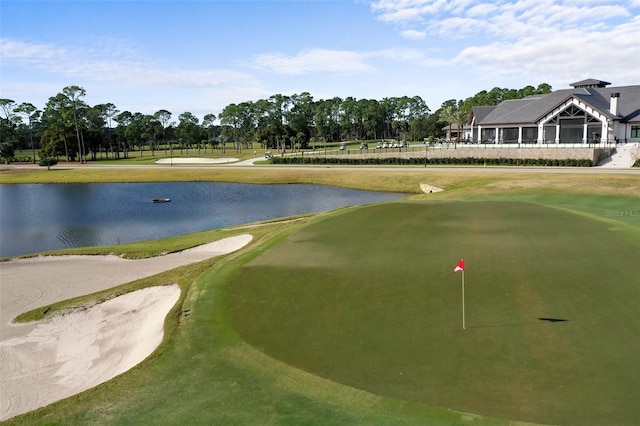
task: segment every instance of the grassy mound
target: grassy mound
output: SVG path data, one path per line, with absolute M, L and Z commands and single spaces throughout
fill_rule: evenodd
M 391 203 L 344 211 L 304 228 L 242 267 L 232 280 L 229 297 L 231 323 L 246 341 L 270 355 L 316 375 L 382 396 L 501 418 L 556 424 L 632 424 L 637 422 L 640 374 L 637 309 L 640 296 L 637 236 L 629 239 L 603 221 L 531 203 L 504 201 L 444 201 L 427 203 Z M 467 330 L 461 330 L 460 275 L 451 271 L 460 257 L 465 257 Z

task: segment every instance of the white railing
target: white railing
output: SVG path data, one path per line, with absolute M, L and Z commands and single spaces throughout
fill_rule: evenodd
M 624 143 L 611 141 L 612 142 L 586 143 L 520 143 L 463 143 L 447 142 L 435 143 L 430 145 L 420 144 L 411 144 L 401 148 L 371 148 L 367 149 L 349 148 L 341 150 L 337 148 L 320 149 L 305 151 L 291 151 L 284 153 L 274 153 L 274 155 L 301 156 L 314 156 L 337 155 L 360 154 L 398 153 L 407 152 L 419 152 L 455 149 L 483 150 L 504 149 L 566 149 L 587 148 L 591 149 L 600 148 L 614 148 L 620 145 L 625 145 Z
M 616 147 L 616 143 L 612 142 L 584 143 L 557 143 L 553 142 L 551 143 L 483 143 L 450 143 L 436 144 L 429 146 L 429 149 L 502 149 L 506 148 L 511 149 L 564 149 L 587 148 L 612 148 Z

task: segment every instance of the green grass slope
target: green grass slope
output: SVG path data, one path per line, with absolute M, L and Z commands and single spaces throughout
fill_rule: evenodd
M 178 282 L 183 291 L 181 300 L 168 317 L 164 342 L 152 356 L 130 371 L 85 392 L 2 422 L 7 425 L 75 425 L 98 424 L 123 425 L 219 425 L 368 425 L 377 424 L 446 426 L 467 424 L 482 425 L 505 425 L 513 423 L 383 397 L 342 385 L 289 366 L 258 351 L 243 341 L 231 327 L 227 313 L 229 283 L 238 268 L 267 248 L 276 244 L 297 226 L 289 224 L 272 224 L 250 230 L 255 238 L 250 248 L 233 254 L 177 269 L 126 285 L 130 289 Z M 235 233 L 246 233 L 247 229 L 238 229 Z M 76 301 L 78 307 L 83 301 Z
M 286 363 L 325 378 L 381 396 L 500 418 L 551 424 L 637 424 L 640 420 L 637 403 L 640 399 L 639 324 L 636 317 L 640 299 L 640 247 L 635 240 L 582 212 L 578 215 L 532 203 L 503 201 L 443 201 L 426 203 L 390 203 L 345 211 L 306 227 L 242 267 L 232 279 L 229 311 L 233 326 L 250 344 Z M 451 271 L 461 256 L 465 258 L 467 331 L 461 328 L 461 276 Z M 552 323 L 538 318 L 565 320 Z

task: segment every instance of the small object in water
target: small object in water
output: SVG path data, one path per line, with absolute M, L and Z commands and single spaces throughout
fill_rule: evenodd
M 154 203 L 166 203 L 171 201 L 171 199 L 169 198 L 159 198 L 155 199 L 152 199 L 151 202 Z

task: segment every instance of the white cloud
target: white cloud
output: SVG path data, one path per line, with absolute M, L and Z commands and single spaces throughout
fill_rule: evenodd
M 425 38 L 426 36 L 426 32 L 424 31 L 410 30 L 405 30 L 400 33 L 400 34 L 403 38 L 416 40 Z
M 486 17 L 493 13 L 494 11 L 498 9 L 498 5 L 494 3 L 486 3 L 482 4 L 478 4 L 471 7 L 465 11 L 466 16 L 474 18 Z
M 476 0 L 452 0 L 448 2 L 449 10 L 450 10 L 455 14 L 461 14 L 468 10 L 471 4 L 476 2 L 474 1 Z
M 15 99 L 19 102 L 30 101 L 42 109 L 48 98 L 61 91 L 63 87 L 73 84 L 79 85 L 87 90 L 88 96 L 87 102 L 91 104 L 106 102 L 118 103 L 118 99 L 126 99 L 128 103 L 117 107 L 149 114 L 161 108 L 182 112 L 189 109 L 195 113 L 220 109 L 229 103 L 266 94 L 262 84 L 248 74 L 228 69 L 193 69 L 172 65 L 166 65 L 152 60 L 129 46 L 110 43 L 108 49 L 94 45 L 90 48 L 65 46 L 61 47 L 52 44 L 34 43 L 4 38 L 0 40 L 0 54 L 2 58 L 2 81 L 0 85 L 2 96 Z M 34 79 L 41 82 L 37 84 L 31 83 Z
M 184 69 L 177 67 L 163 65 L 143 57 L 138 52 L 126 50 L 122 51 L 114 50 L 110 52 L 95 49 L 75 48 L 61 48 L 54 45 L 40 44 L 31 44 L 18 40 L 0 39 L 0 50 L 3 60 L 2 67 L 23 66 L 55 73 L 61 76 L 71 78 L 80 78 L 93 81 L 108 81 L 131 87 L 182 87 L 186 88 L 220 86 L 227 84 L 246 84 L 254 81 L 251 77 L 243 73 L 223 69 L 203 70 Z
M 443 38 L 452 39 L 460 39 L 470 37 L 486 28 L 486 24 L 484 21 L 476 19 L 460 17 L 452 17 L 450 18 L 443 19 L 431 25 L 428 32 L 431 34 L 436 34 Z
M 418 49 L 400 47 L 360 52 L 350 51 L 339 51 L 315 48 L 303 51 L 295 55 L 286 55 L 282 53 L 273 53 L 258 55 L 251 65 L 257 68 L 270 71 L 278 74 L 296 76 L 321 73 L 340 75 L 373 73 L 381 72 L 383 68 L 395 63 L 428 66 L 442 65 L 445 61 L 429 56 L 433 52 L 428 52 Z
M 378 15 L 378 19 L 384 22 L 400 23 L 411 21 L 418 21 L 444 13 L 457 14 L 461 14 L 473 7 L 477 0 L 379 0 L 371 3 L 371 9 Z
M 283 53 L 268 53 L 257 55 L 252 63 L 254 67 L 282 74 L 291 75 L 299 75 L 313 73 L 353 73 L 366 72 L 372 68 L 367 64 L 363 55 L 352 51 L 314 48 L 302 51 L 295 55 L 287 55 Z
M 394 48 L 392 49 L 386 49 L 364 53 L 363 56 L 364 56 L 373 60 L 384 59 L 397 62 L 414 63 L 418 63 L 425 60 L 425 53 L 422 51 L 417 49 L 403 48 Z
M 378 18 L 384 22 L 397 23 L 413 21 L 420 21 L 426 15 L 436 14 L 447 8 L 448 0 L 379 0 L 371 4 L 372 10 L 378 13 Z
M 406 21 L 410 21 L 419 18 L 420 14 L 419 10 L 412 6 L 405 4 L 399 9 L 395 1 L 389 1 L 381 0 L 371 4 L 371 8 L 377 15 L 379 20 L 385 22 Z
M 0 38 L 0 55 L 5 63 L 10 62 L 14 62 L 25 65 L 41 66 L 57 59 L 65 59 L 70 56 L 69 52 L 64 49 L 45 44 L 31 44 L 17 40 L 13 40 L 5 38 Z
M 513 0 L 491 1 L 457 0 L 381 0 L 371 3 L 371 9 L 380 21 L 410 25 L 417 22 L 427 21 L 433 23 L 446 19 L 467 17 L 472 18 L 477 18 L 481 17 L 493 23 L 508 23 L 505 19 L 511 19 L 525 25 L 532 21 L 548 26 L 569 26 L 588 24 L 590 20 L 600 22 L 608 19 L 629 17 L 633 15 L 629 9 L 640 7 L 640 0 L 630 0 L 626 2 L 566 0 Z
M 631 16 L 626 8 L 616 5 L 590 6 L 592 5 L 581 6 L 571 3 L 569 4 L 551 4 L 544 8 L 538 5 L 535 14 L 523 12 L 517 19 L 526 23 L 529 22 L 525 19 L 521 19 L 537 15 L 545 18 L 544 26 L 555 26 L 559 28 L 565 28 L 585 25 L 589 25 L 593 22 L 601 22 L 608 19 Z
M 640 34 L 640 16 L 633 21 L 602 32 L 595 31 L 585 32 L 577 28 L 565 30 L 546 30 L 546 37 L 531 36 L 521 38 L 512 42 L 502 41 L 482 45 L 470 46 L 460 51 L 454 60 L 457 63 L 480 67 L 491 73 L 506 76 L 525 75 L 542 77 L 561 82 L 564 87 L 578 76 L 586 76 L 608 80 L 617 85 L 630 84 L 638 84 L 638 70 L 640 66 L 640 45 L 637 38 L 629 37 L 629 34 Z
M 381 0 L 372 3 L 371 10 L 381 21 L 392 23 L 399 28 L 400 35 L 406 38 L 408 34 L 424 34 L 430 45 L 448 46 L 442 54 L 455 58 L 447 63 L 443 56 L 426 59 L 420 63 L 430 66 L 453 63 L 484 71 L 484 75 L 519 76 L 528 75 L 538 80 L 543 77 L 562 81 L 565 85 L 579 75 L 608 79 L 616 84 L 638 84 L 637 71 L 640 67 L 640 20 L 636 8 L 640 7 L 640 0 L 615 1 L 609 0 L 508 0 L 486 1 L 457 0 L 451 1 L 427 0 Z

